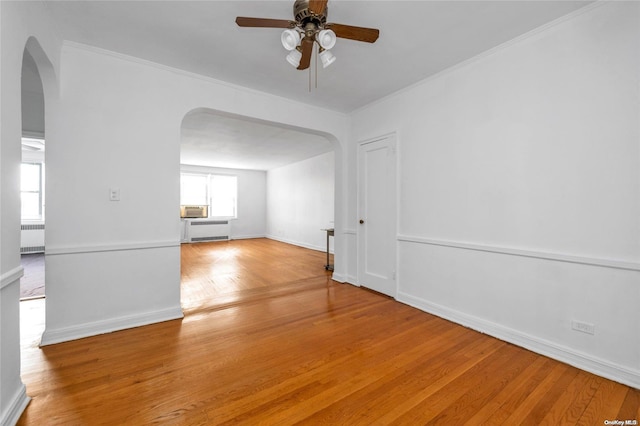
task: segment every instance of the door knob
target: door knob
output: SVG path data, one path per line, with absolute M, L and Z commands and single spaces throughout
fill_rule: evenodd
M 362 219 L 360 219 L 359 222 L 360 224 L 364 224 L 364 220 Z

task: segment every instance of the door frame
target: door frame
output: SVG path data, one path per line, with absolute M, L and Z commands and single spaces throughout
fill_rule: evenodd
M 362 275 L 363 267 L 362 263 L 364 254 L 361 249 L 364 246 L 362 228 L 358 222 L 363 216 L 361 201 L 362 191 L 362 181 L 361 168 L 362 166 L 361 149 L 364 145 L 388 139 L 388 144 L 393 154 L 393 170 L 395 183 L 392 187 L 393 194 L 391 211 L 393 211 L 393 233 L 392 241 L 388 241 L 392 247 L 390 253 L 393 257 L 392 261 L 393 267 L 392 273 L 394 284 L 393 294 L 389 296 L 397 299 L 399 288 L 398 260 L 399 256 L 398 249 L 399 211 L 400 182 L 399 177 L 399 163 L 398 134 L 395 130 L 378 136 L 362 140 L 357 143 L 356 162 L 357 162 L 356 183 L 356 263 L 357 285 L 363 287 L 370 288 L 363 284 L 363 277 Z

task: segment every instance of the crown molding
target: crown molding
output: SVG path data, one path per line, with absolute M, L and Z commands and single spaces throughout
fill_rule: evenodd
M 350 112 L 350 115 L 354 115 L 374 107 L 402 94 L 426 85 L 435 80 L 437 80 L 491 56 L 495 55 L 504 50 L 538 36 L 543 33 L 552 28 L 562 24 L 605 4 L 614 2 L 617 0 L 597 0 L 589 4 L 522 34 L 516 37 L 440 71 L 406 87 L 371 102 Z
M 350 114 L 339 111 L 321 107 L 291 99 L 283 96 L 270 93 L 232 83 L 178 68 L 173 67 L 148 60 L 124 54 L 93 46 L 68 40 L 64 40 L 62 44 L 63 48 L 68 47 L 86 51 L 92 53 L 111 57 L 128 62 L 150 67 L 167 72 L 202 81 L 211 84 L 219 85 L 254 95 L 280 99 L 290 103 L 297 104 L 306 107 L 321 110 L 347 118 Z

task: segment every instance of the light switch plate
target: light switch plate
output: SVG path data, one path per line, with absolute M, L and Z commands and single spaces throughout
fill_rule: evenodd
M 110 188 L 110 201 L 120 201 L 120 189 L 118 188 Z

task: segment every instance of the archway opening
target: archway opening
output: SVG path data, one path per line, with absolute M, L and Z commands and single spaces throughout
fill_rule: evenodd
M 38 259 L 32 264 L 20 261 L 24 268 L 24 275 L 21 281 L 20 291 L 21 295 L 20 312 L 20 333 L 22 342 L 39 342 L 45 327 L 45 291 L 46 267 L 44 259 L 46 246 L 45 227 L 46 214 L 45 210 L 46 196 L 45 174 L 46 114 L 48 100 L 57 98 L 59 87 L 53 65 L 35 37 L 29 37 L 25 44 L 21 72 L 21 134 L 22 140 L 21 161 L 21 203 L 19 207 L 21 215 L 21 236 L 20 247 L 15 248 L 26 256 L 38 255 Z
M 186 245 L 206 241 L 220 241 L 265 238 L 322 252 L 323 256 L 317 267 L 323 273 L 329 264 L 333 264 L 334 250 L 333 238 L 328 239 L 326 230 L 334 228 L 336 212 L 336 191 L 339 145 L 334 136 L 315 131 L 199 107 L 187 113 L 181 122 L 181 156 L 180 160 L 181 194 L 181 240 L 185 254 Z M 230 177 L 235 179 L 235 205 L 228 210 L 232 215 L 219 218 L 215 211 L 220 211 L 211 195 L 215 179 Z M 232 292 L 239 288 L 231 279 L 223 291 Z M 203 227 L 201 222 L 225 222 Z M 182 297 L 183 307 L 188 308 L 185 298 L 184 291 Z M 331 251 L 329 260 L 324 261 L 326 251 Z
M 44 93 L 42 81 L 36 62 L 26 46 L 23 55 L 21 86 L 22 132 L 21 167 L 21 264 L 24 269 L 24 275 L 21 280 L 20 287 L 20 300 L 27 300 L 45 297 L 45 269 L 44 262 L 45 240 L 45 206 L 46 202 L 45 185 L 45 146 Z

